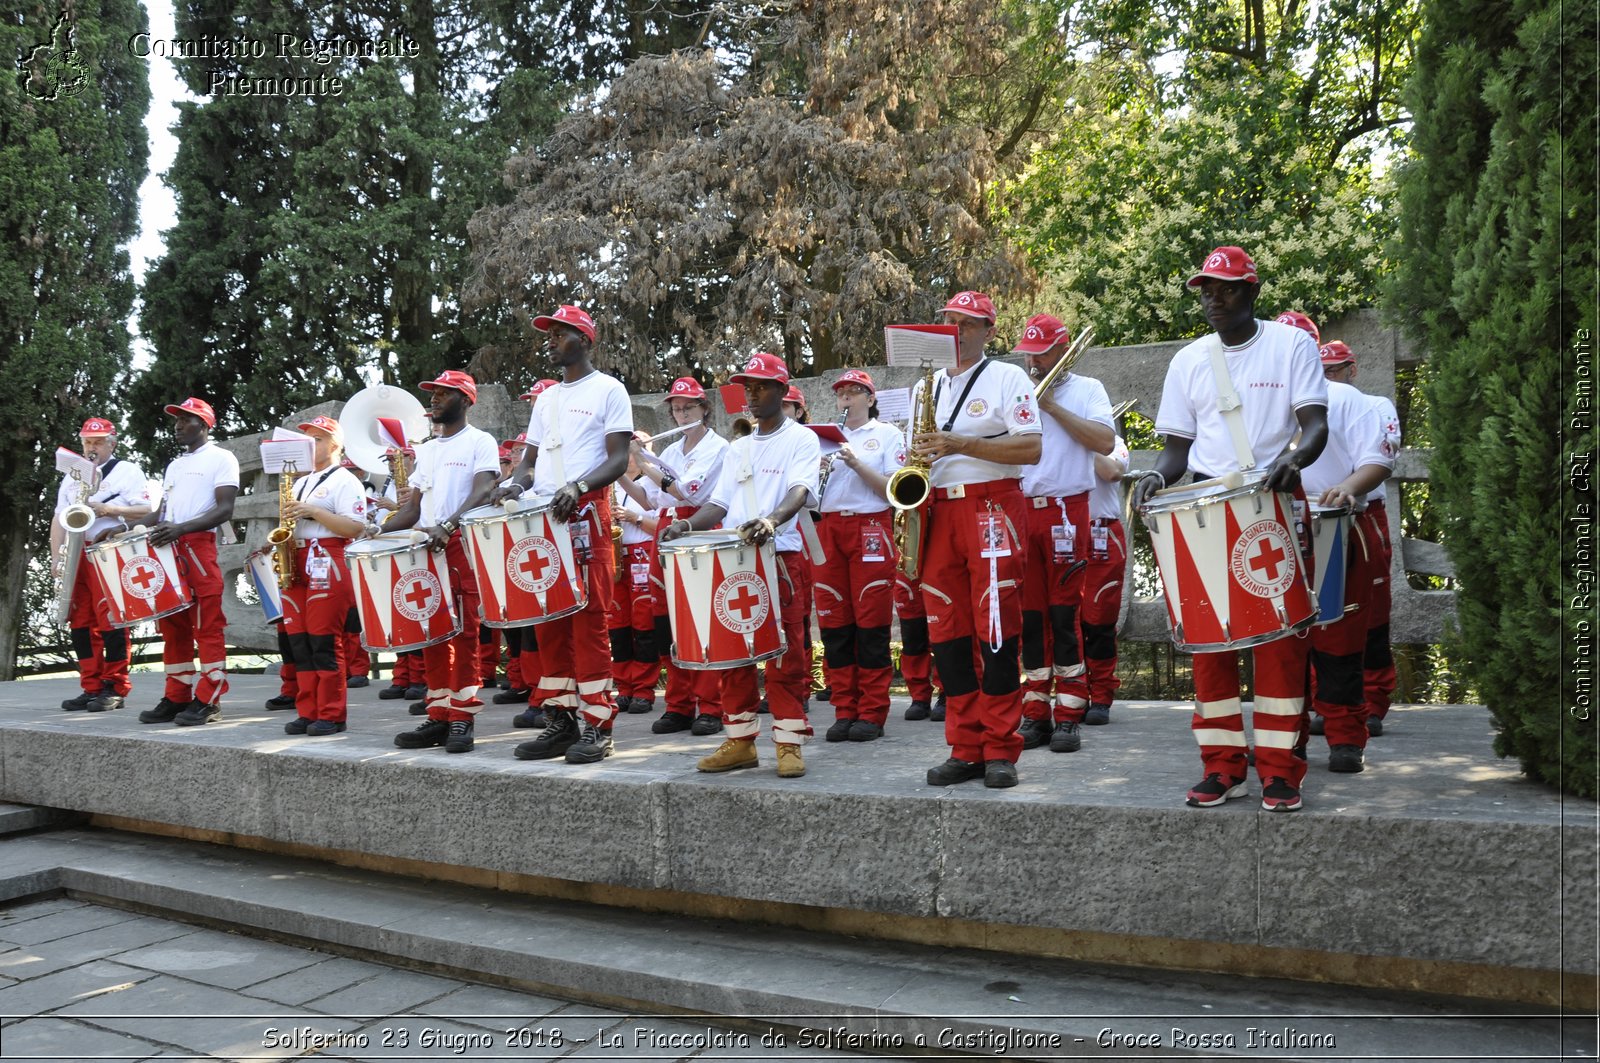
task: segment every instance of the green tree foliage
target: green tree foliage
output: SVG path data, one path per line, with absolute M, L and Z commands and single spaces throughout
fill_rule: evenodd
M 1418 14 L 1414 1 L 1347 0 L 1309 5 L 1287 0 L 1268 6 L 1261 0 L 1107 0 L 1077 8 L 1075 21 L 1063 23 L 1068 51 L 1079 57 L 1059 138 L 1035 154 L 1023 181 L 1007 195 L 1018 237 L 1047 278 L 1047 304 L 1057 312 L 1095 324 L 1100 343 L 1148 342 L 1196 334 L 1205 328 L 1195 305 L 1181 297 L 1181 280 L 1213 245 L 1238 243 L 1253 254 L 1268 284 L 1263 305 L 1329 317 L 1371 302 L 1384 265 L 1383 245 L 1392 228 L 1392 190 L 1375 175 L 1375 162 L 1400 146 L 1400 88 L 1412 52 Z
M 904 5 L 876 2 L 782 5 L 742 23 L 744 44 L 640 59 L 536 148 L 515 155 L 506 171 L 515 201 L 483 211 L 472 227 L 479 267 L 473 297 L 543 307 L 575 300 L 598 309 L 608 367 L 643 389 L 688 369 L 713 376 L 757 345 L 782 352 L 796 371 L 881 362 L 881 327 L 893 320 L 925 320 L 954 289 L 980 286 L 1000 298 L 1030 291 L 1033 279 L 1014 248 L 993 233 L 986 192 L 1006 167 L 996 148 L 1024 141 L 1030 96 L 1024 88 L 1001 114 L 983 112 L 979 82 L 1019 66 L 1015 27 L 991 2 L 943 0 Z
M 1575 456 L 1594 453 L 1592 372 L 1583 386 L 1575 370 L 1592 365 L 1596 307 L 1595 209 L 1594 6 L 1540 0 L 1507 5 L 1476 0 L 1433 0 L 1408 98 L 1416 119 L 1414 155 L 1401 178 L 1402 218 L 1393 301 L 1429 352 L 1428 404 L 1437 455 L 1431 467 L 1431 494 L 1458 574 L 1461 669 L 1486 702 L 1497 725 L 1496 751 L 1516 758 L 1529 776 L 1590 796 L 1597 792 L 1595 723 L 1569 714 L 1579 692 L 1577 668 L 1563 666 L 1565 648 L 1593 645 L 1593 605 L 1563 600 L 1563 571 L 1576 572 L 1580 526 L 1560 519 L 1595 501 L 1592 481 L 1566 491 L 1562 513 L 1552 507 L 1554 480 L 1568 480 Z M 1593 523 L 1589 523 L 1587 568 L 1594 568 Z M 1593 658 L 1586 661 L 1592 695 Z
M 537 42 L 511 33 L 511 5 L 466 1 L 397 5 L 369 0 L 329 6 L 256 0 L 192 0 L 178 10 L 177 36 L 264 42 L 267 55 L 175 60 L 197 103 L 182 104 L 177 130 L 181 148 L 168 179 L 177 194 L 179 223 L 167 236 L 167 252 L 146 277 L 142 328 L 154 348 L 154 362 L 133 388 L 134 418 L 142 441 L 158 450 L 165 426 L 161 406 L 187 394 L 200 394 L 217 405 L 223 435 L 266 428 L 298 408 L 348 396 L 373 376 L 410 385 L 513 336 L 510 319 L 490 313 L 464 317 L 457 297 L 467 253 L 466 226 L 473 211 L 502 195 L 499 174 L 511 144 L 550 125 L 556 109 L 549 80 L 535 64 Z M 318 55 L 302 47 L 280 52 L 279 34 L 306 40 L 397 42 L 405 46 L 398 56 Z M 341 91 L 305 93 L 305 80 L 336 78 Z M 259 92 L 257 79 L 273 79 L 275 91 Z
M 21 57 L 21 67 L 0 80 L 0 242 L 0 360 L 9 394 L 6 428 L 0 447 L 0 507 L 13 516 L 0 531 L 0 681 L 12 678 L 29 559 L 47 552 L 47 526 L 55 495 L 54 447 L 73 444 L 84 416 L 108 411 L 110 384 L 129 362 L 130 339 L 126 324 L 134 294 L 126 245 L 138 232 L 136 192 L 146 173 L 148 156 L 143 123 L 150 102 L 145 64 L 130 55 L 124 42 L 144 28 L 144 9 L 134 0 L 104 0 L 73 5 L 64 22 L 57 3 L 24 3 L 0 24 L 0 55 Z

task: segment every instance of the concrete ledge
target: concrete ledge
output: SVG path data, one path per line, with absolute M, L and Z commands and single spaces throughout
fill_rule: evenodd
M 70 831 L 15 842 L 0 892 L 14 892 L 16 880 L 49 874 L 56 888 L 79 898 L 182 917 L 226 929 L 636 1013 L 708 1015 L 753 1032 L 782 1031 L 791 1047 L 858 1047 L 878 1057 L 911 1055 L 919 1045 L 948 1059 L 951 1049 L 1016 1059 L 1111 1058 L 1268 1058 L 1279 1061 L 1420 1058 L 1559 1058 L 1564 1047 L 1592 1044 L 1595 1022 L 1540 1009 L 1509 1016 L 1496 1006 L 1408 994 L 1308 986 L 1256 978 L 1217 979 L 843 938 L 534 900 L 184 842 Z M 303 1017 L 313 1023 L 335 1014 L 312 1004 Z M 807 1055 L 802 1051 L 771 1051 L 770 1058 Z
M 320 742 L 281 735 L 283 715 L 234 708 L 274 693 L 270 679 L 238 678 L 223 722 L 196 729 L 139 726 L 132 711 L 94 718 L 39 709 L 58 700 L 43 681 L 10 685 L 0 695 L 0 797 L 117 818 L 118 824 L 304 853 L 551 895 L 784 922 L 799 910 L 833 913 L 800 919 L 869 934 L 971 944 L 1119 962 L 1400 986 L 1554 1004 L 1563 976 L 1596 975 L 1596 807 L 1529 783 L 1491 755 L 1487 714 L 1473 707 L 1404 707 L 1392 716 L 1388 735 L 1373 741 L 1364 775 L 1329 776 L 1315 750 L 1304 813 L 1264 814 L 1253 799 L 1206 811 L 1182 807 L 1182 794 L 1198 775 L 1185 705 L 1141 703 L 1118 707 L 1112 727 L 1086 729 L 1083 753 L 1026 753 L 1016 790 L 928 789 L 920 776 L 946 754 L 938 726 L 891 719 L 888 737 L 870 744 L 810 744 L 805 780 L 777 780 L 765 740 L 762 769 L 705 777 L 692 764 L 718 740 L 648 734 L 649 717 L 622 717 L 616 757 L 596 767 L 514 761 L 508 709 L 481 717 L 477 751 L 463 756 L 395 750 L 389 738 L 416 722 L 393 704 L 355 695 L 352 732 Z

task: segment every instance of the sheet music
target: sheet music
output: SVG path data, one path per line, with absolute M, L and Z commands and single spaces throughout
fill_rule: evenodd
M 56 452 L 56 470 L 70 477 L 76 471 L 79 480 L 90 487 L 91 492 L 98 486 L 99 475 L 98 470 L 94 463 L 84 456 L 64 447 L 57 447 Z
M 938 369 L 954 367 L 957 363 L 957 343 L 958 329 L 951 325 L 891 325 L 885 327 L 885 345 L 888 365 L 918 367 L 929 364 Z
M 900 423 L 908 422 L 911 417 L 911 388 L 898 388 L 878 391 L 875 401 L 879 411 L 879 419 L 885 422 Z
M 272 439 L 262 441 L 260 448 L 264 471 L 270 474 L 281 474 L 286 464 L 293 463 L 297 472 L 302 473 L 313 471 L 313 442 L 310 437 L 278 428 Z

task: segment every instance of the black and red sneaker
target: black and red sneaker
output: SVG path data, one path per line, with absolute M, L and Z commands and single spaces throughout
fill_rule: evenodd
M 1247 790 L 1244 780 L 1227 778 L 1219 773 L 1211 773 L 1189 791 L 1187 797 L 1187 804 L 1192 807 L 1212 807 L 1220 805 L 1233 798 L 1246 796 Z
M 1262 806 L 1264 810 L 1275 812 L 1291 812 L 1300 810 L 1302 806 L 1300 790 L 1281 777 L 1273 777 L 1268 780 L 1262 791 Z

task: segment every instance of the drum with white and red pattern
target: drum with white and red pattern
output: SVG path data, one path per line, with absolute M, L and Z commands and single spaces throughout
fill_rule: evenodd
M 707 670 L 735 668 L 768 660 L 784 654 L 787 645 L 779 622 L 778 567 L 772 543 L 757 547 L 746 543 L 733 531 L 688 532 L 675 540 L 660 542 L 659 550 L 673 638 L 672 661 L 683 668 Z
M 462 540 L 479 586 L 480 622 L 492 628 L 517 627 L 561 618 L 583 609 L 588 602 L 585 572 L 577 562 L 570 526 L 551 515 L 549 497 L 527 497 L 469 510 L 460 517 Z M 592 534 L 593 523 L 584 517 L 573 521 L 582 534 Z
M 113 627 L 126 627 L 144 620 L 158 619 L 190 607 L 194 599 L 178 566 L 173 545 L 152 546 L 149 542 L 149 530 L 140 528 L 97 543 L 86 550 L 86 556 L 92 564 L 95 576 L 106 596 L 110 622 Z
M 1265 491 L 1266 471 L 1262 470 L 1156 491 L 1142 509 L 1163 585 L 1175 646 L 1191 653 L 1252 647 L 1296 633 L 1316 623 L 1317 616 L 1295 528 L 1295 501 L 1290 493 Z
M 352 579 L 353 592 L 362 627 L 361 644 L 370 651 L 404 651 L 424 648 L 448 640 L 461 632 L 462 624 L 455 602 L 445 555 L 430 551 L 421 532 L 402 531 L 350 542 L 345 549 L 345 560 Z

